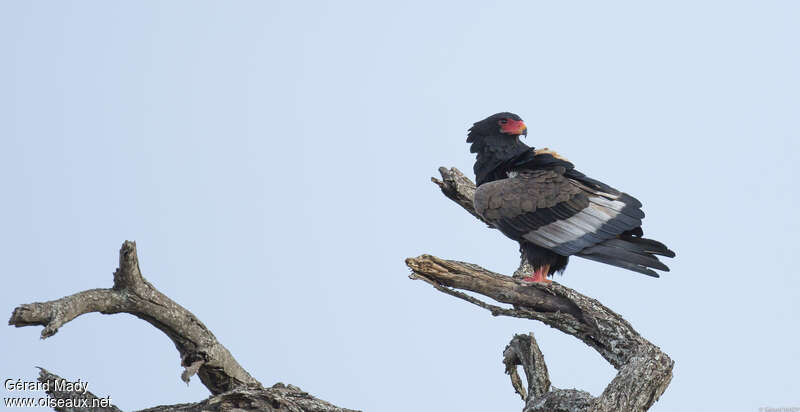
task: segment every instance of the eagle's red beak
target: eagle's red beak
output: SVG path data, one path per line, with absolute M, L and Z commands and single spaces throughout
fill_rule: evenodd
M 519 135 L 523 135 L 527 136 L 527 128 L 523 121 L 517 121 L 509 119 L 505 124 L 501 124 L 501 129 L 500 127 L 501 132 L 507 134 L 516 136 Z

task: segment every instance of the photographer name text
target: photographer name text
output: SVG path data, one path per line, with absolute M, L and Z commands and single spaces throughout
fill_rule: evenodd
M 10 379 L 6 379 L 4 382 L 5 389 L 10 392 L 19 391 L 40 391 L 49 392 L 51 389 L 50 382 L 28 381 Z M 55 380 L 52 389 L 57 392 L 73 392 L 82 394 L 86 394 L 88 387 L 88 382 L 82 381 L 79 378 L 77 381 Z

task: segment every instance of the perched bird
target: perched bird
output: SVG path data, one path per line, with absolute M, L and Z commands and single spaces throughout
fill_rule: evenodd
M 521 118 L 513 113 L 503 112 L 491 116 L 474 124 L 469 130 L 467 142 L 471 143 L 470 152 L 477 154 L 474 169 L 477 187 L 473 201 L 476 212 L 508 237 L 520 242 L 521 251 L 534 270 L 534 274 L 523 279 L 534 282 L 551 282 L 546 278 L 566 268 L 569 256 L 574 255 L 656 277 L 654 269 L 669 271 L 668 267 L 655 256 L 675 257 L 675 253 L 660 242 L 644 238 L 641 226 L 644 215 L 638 200 L 599 181 L 590 178 L 575 169 L 574 165 L 556 153 L 547 149 L 535 150 L 520 141 L 520 135 L 527 135 L 527 129 Z

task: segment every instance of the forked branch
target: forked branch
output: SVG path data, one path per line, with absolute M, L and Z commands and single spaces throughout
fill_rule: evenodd
M 260 383 L 251 376 L 205 326 L 190 312 L 176 303 L 152 286 L 142 275 L 140 271 L 135 242 L 125 241 L 120 250 L 119 268 L 114 272 L 113 288 L 88 290 L 48 302 L 24 304 L 14 310 L 8 324 L 19 327 L 37 325 L 45 326 L 40 336 L 44 339 L 55 334 L 61 326 L 83 314 L 97 312 L 105 314 L 128 313 L 145 320 L 163 332 L 173 341 L 181 356 L 181 365 L 185 368 L 181 378 L 187 382 L 193 374 L 197 373 L 202 383 L 214 394 L 225 392 L 244 385 L 260 387 Z
M 57 300 L 19 305 L 12 314 L 8 324 L 18 327 L 38 325 L 44 326 L 41 335 L 42 339 L 53 336 L 61 326 L 83 314 L 97 312 L 105 314 L 128 313 L 148 322 L 163 332 L 172 340 L 179 352 L 184 370 L 180 378 L 188 383 L 191 376 L 197 374 L 202 382 L 214 396 L 200 403 L 155 407 L 152 411 L 248 410 L 342 412 L 348 411 L 316 398 L 291 385 L 278 384 L 266 389 L 246 371 L 196 316 L 159 291 L 142 276 L 139 266 L 135 242 L 125 241 L 120 251 L 119 267 L 114 274 L 113 287 L 106 289 L 95 289 L 83 291 Z M 43 370 L 39 380 L 61 379 L 55 375 Z M 57 394 L 47 394 L 55 399 Z

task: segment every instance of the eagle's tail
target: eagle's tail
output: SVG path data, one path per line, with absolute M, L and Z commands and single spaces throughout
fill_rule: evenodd
M 664 271 L 669 271 L 668 267 L 658 259 L 656 255 L 668 257 L 674 257 L 675 253 L 660 242 L 651 239 L 625 236 L 627 237 L 610 239 L 582 250 L 576 255 L 589 259 L 630 270 L 650 276 L 659 277 L 658 273 L 651 269 L 656 269 Z

